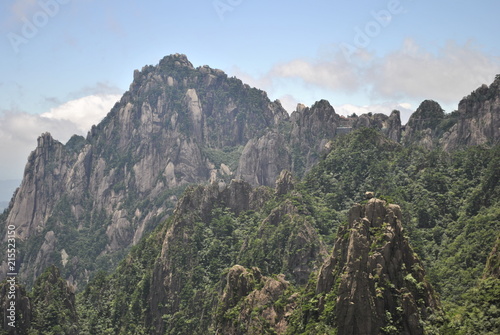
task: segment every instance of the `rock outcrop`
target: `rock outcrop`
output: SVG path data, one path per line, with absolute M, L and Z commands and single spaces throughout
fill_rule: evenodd
M 490 86 L 484 85 L 465 98 L 459 103 L 457 111 L 454 116 L 456 123 L 440 138 L 440 143 L 445 150 L 452 150 L 474 145 L 491 145 L 500 143 L 500 75 L 497 75 L 495 80 Z
M 403 132 L 402 142 L 405 146 L 414 144 L 430 149 L 439 147 L 449 151 L 477 145 L 493 145 L 500 142 L 500 75 L 497 75 L 491 86 L 483 85 L 468 96 L 463 98 L 458 105 L 458 110 L 446 115 L 437 102 L 430 100 L 423 101 L 418 109 L 412 114 Z
M 164 238 L 161 254 L 155 263 L 152 281 L 153 290 L 151 290 L 149 299 L 152 313 L 152 320 L 156 333 L 163 334 L 170 325 L 162 319 L 163 315 L 168 314 L 172 315 L 180 310 L 181 294 L 187 283 L 192 282 L 196 274 L 193 270 L 200 266 L 203 262 L 198 253 L 194 235 L 197 222 L 210 228 L 214 208 L 226 208 L 236 214 L 249 210 L 255 210 L 263 200 L 270 196 L 269 192 L 259 189 L 252 189 L 248 183 L 241 181 L 233 180 L 228 186 L 214 183 L 205 187 L 200 186 L 188 190 L 178 203 L 171 219 L 172 223 Z M 241 282 L 240 293 L 233 293 L 237 295 L 245 293 L 250 289 L 248 284 Z M 233 297 L 226 297 L 226 301 L 232 301 Z M 201 313 L 201 311 L 193 309 L 192 313 Z M 205 298 L 201 296 L 194 300 Z M 204 307 L 199 306 L 195 309 Z
M 363 127 L 370 128 L 374 128 L 380 130 L 385 136 L 394 141 L 398 143 L 400 142 L 402 133 L 402 128 L 400 116 L 400 112 L 394 109 L 388 117 L 386 114 L 377 113 L 372 115 L 370 114 L 363 114 L 358 117 L 352 118 L 352 129 L 358 129 Z
M 250 141 L 255 141 L 258 150 L 265 151 L 270 140 L 277 147 L 267 154 L 259 151 L 254 167 L 246 176 L 257 184 L 272 185 L 280 170 L 290 166 L 286 152 L 281 163 L 277 156 L 283 146 L 283 136 L 279 134 L 265 136 L 266 129 L 274 129 L 289 116 L 278 102 L 271 102 L 263 91 L 251 88 L 235 78 L 229 78 L 222 71 L 204 67 L 194 68 L 184 55 L 175 54 L 162 59 L 157 66 L 148 66 L 134 73 L 134 80 L 129 89 L 100 124 L 93 127 L 86 138 L 75 136 L 65 145 L 55 140 L 47 133 L 38 138 L 38 146 L 29 157 L 22 183 L 14 198 L 6 220 L 2 224 L 15 226 L 18 238 L 30 245 L 29 249 L 19 248 L 20 280 L 30 285 L 48 264 L 58 264 L 63 270 L 63 275 L 77 285 L 86 280 L 98 257 L 105 257 L 108 267 L 117 263 L 116 255 L 137 242 L 145 232 L 152 230 L 156 224 L 168 216 L 182 190 L 189 184 L 206 182 L 211 179 L 229 181 L 233 172 L 237 169 L 240 154 Z M 96 243 L 87 249 L 75 247 L 89 240 Z M 243 158 L 240 171 L 250 171 Z M 60 256 L 63 249 L 66 254 L 64 263 Z
M 322 295 L 319 305 L 321 310 L 333 304 L 335 313 L 333 320 L 339 334 L 379 334 L 384 330 L 392 329 L 405 334 L 424 334 L 422 322 L 429 318 L 430 314 L 440 312 L 440 307 L 432 288 L 426 280 L 422 264 L 409 245 L 403 234 L 402 215 L 399 206 L 390 204 L 376 198 L 371 198 L 365 205 L 355 204 L 348 213 L 348 224 L 340 228 L 332 255 L 324 264 L 319 274 L 315 293 Z M 333 292 L 333 298 L 328 296 Z
M 253 186 L 264 185 L 272 187 L 283 169 L 300 178 L 326 153 L 330 139 L 357 128 L 368 127 L 377 129 L 396 142 L 400 141 L 402 128 L 399 112 L 394 110 L 391 115 L 369 114 L 348 118 L 340 117 L 326 100 L 322 100 L 309 107 L 299 104 L 290 117 L 278 101 L 271 101 L 263 91 L 251 87 L 217 69 L 206 66 L 194 67 L 184 55 L 176 54 L 165 57 L 155 66 L 146 66 L 134 72 L 134 79 L 129 89 L 100 123 L 92 128 L 86 137 L 74 136 L 64 145 L 46 133 L 39 137 L 37 147 L 29 156 L 23 180 L 0 224 L 15 226 L 17 237 L 23 242 L 19 250 L 20 280 L 30 286 L 48 264 L 58 264 L 63 276 L 77 286 L 86 282 L 96 268 L 114 268 L 126 249 L 132 246 L 170 215 L 182 191 L 190 184 L 213 182 L 222 185 L 228 184 L 232 178 L 241 179 Z M 465 145 L 497 143 L 499 139 L 499 78 L 489 87 L 483 87 L 461 102 L 457 115 L 443 118 L 442 111 L 437 103 L 425 101 L 411 118 L 402 141 L 430 146 L 438 143 L 448 150 Z M 2 261 L 0 279 L 5 275 L 7 263 Z M 433 128 L 439 120 L 438 130 Z
M 321 153 L 323 152 L 325 144 L 331 139 L 335 137 L 340 118 L 328 101 L 321 100 L 309 108 L 299 104 L 296 110 L 291 115 L 290 150 L 295 153 L 292 164 L 288 170 L 295 171 L 301 175 L 312 167 L 319 159 Z
M 403 138 L 403 144 L 408 145 L 414 144 L 422 146 L 428 149 L 432 149 L 435 146 L 438 139 L 439 126 L 445 117 L 444 111 L 437 102 L 430 100 L 425 100 L 410 117 L 405 127 Z
M 483 279 L 489 278 L 493 278 L 500 279 L 500 234 L 499 234 L 490 254 L 488 258 L 487 263 L 484 270 Z
M 230 262 L 229 254 L 212 254 L 209 259 L 201 255 L 213 247 L 200 240 L 204 231 L 210 231 L 206 237 L 216 236 L 221 224 L 227 217 L 221 218 L 216 214 L 221 208 L 225 208 L 236 216 L 249 211 L 261 210 L 264 203 L 279 195 L 266 188 L 253 188 L 244 181 L 233 180 L 229 185 L 212 184 L 189 189 L 183 197 L 179 200 L 164 238 L 161 253 L 155 263 L 152 279 L 149 299 L 155 333 L 161 334 L 173 327 L 173 323 L 165 322 L 163 315 L 173 315 L 181 310 L 182 292 L 188 287 L 197 287 L 202 284 L 196 278 L 201 275 L 195 269 L 209 273 L 214 270 L 211 262 L 220 263 L 222 258 Z M 311 272 L 318 269 L 326 254 L 325 247 L 307 214 L 302 212 L 289 200 L 283 200 L 256 228 L 256 236 L 249 241 L 249 236 L 242 237 L 244 241 L 232 260 L 251 260 L 263 270 L 255 268 L 248 270 L 241 266 L 233 266 L 227 277 L 228 284 L 221 299 L 222 308 L 226 311 L 233 308 L 241 299 L 247 299 L 241 311 L 242 315 L 258 306 L 264 309 L 268 302 L 277 299 L 289 284 L 284 278 L 278 279 L 268 278 L 264 275 L 284 271 L 290 276 L 289 280 L 301 285 L 306 283 Z M 199 295 L 187 299 L 193 304 L 192 315 L 210 314 L 216 306 L 201 304 L 204 300 L 208 299 L 200 289 Z M 216 244 L 225 239 L 235 240 L 227 235 L 235 227 L 225 226 Z M 289 172 L 283 172 L 278 184 L 286 183 L 291 190 L 291 184 Z M 277 318 L 271 317 L 273 326 L 280 322 Z M 232 322 L 223 326 L 234 330 Z M 268 296 L 275 288 L 278 293 Z M 219 272 L 211 274 L 218 278 Z M 209 326 L 207 322 L 200 328 Z
M 278 132 L 272 131 L 257 139 L 251 139 L 244 148 L 238 164 L 238 169 L 236 173 L 236 178 L 248 181 L 252 186 L 263 185 L 271 185 L 282 170 L 291 168 L 291 155 L 288 149 L 285 137 Z
M 264 334 L 271 329 L 276 334 L 285 334 L 288 324 L 286 318 L 292 310 L 293 306 L 293 297 L 286 296 L 285 292 L 290 285 L 281 275 L 274 278 L 262 276 L 259 269 L 255 268 L 248 270 L 241 266 L 237 265 L 229 270 L 222 298 L 222 304 L 216 324 L 216 333 L 231 335 L 255 335 Z M 280 305 L 276 304 L 280 299 L 284 302 Z

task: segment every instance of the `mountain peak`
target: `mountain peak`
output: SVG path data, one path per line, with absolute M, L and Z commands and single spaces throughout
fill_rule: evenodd
M 38 137 L 37 142 L 39 148 L 41 148 L 51 144 L 55 141 L 51 134 L 49 132 L 45 132 Z
M 411 334 L 423 334 L 421 321 L 427 319 L 431 313 L 440 312 L 440 306 L 432 288 L 426 280 L 422 264 L 411 248 L 407 239 L 403 234 L 402 213 L 399 205 L 389 204 L 383 200 L 372 197 L 364 204 L 355 204 L 348 213 L 348 225 L 340 228 L 331 256 L 324 264 L 319 273 L 316 292 L 327 294 L 332 291 L 337 293 L 335 300 L 336 308 L 336 325 L 340 334 L 378 334 L 379 329 L 390 325 Z M 326 298 L 321 303 L 320 310 L 327 309 L 333 303 Z M 393 318 L 398 320 L 396 324 L 392 324 Z
M 172 66 L 177 67 L 187 67 L 191 69 L 194 69 L 194 67 L 185 54 L 181 54 L 177 53 L 171 55 L 165 56 L 161 61 L 160 59 L 159 66 L 162 67 L 168 67 Z

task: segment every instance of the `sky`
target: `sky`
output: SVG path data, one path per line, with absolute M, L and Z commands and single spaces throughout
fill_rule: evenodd
M 440 103 L 446 112 L 453 112 L 462 98 L 483 84 L 490 84 L 500 71 L 500 2 L 493 0 L 474 1 L 380 0 L 339 1 L 333 0 L 187 0 L 181 1 L 159 0 L 3 0 L 0 5 L 0 158 L 0 180 L 21 179 L 29 153 L 35 149 L 38 136 L 47 131 L 64 144 L 73 134 L 86 135 L 92 125 L 99 122 L 129 87 L 133 78 L 133 71 L 147 65 L 156 65 L 166 54 L 185 53 L 195 67 L 206 65 L 223 71 L 267 92 L 272 100 L 278 99 L 291 114 L 298 102 L 309 106 L 321 99 L 327 99 L 339 114 L 389 113 L 394 109 L 401 110 L 403 123 L 424 99 L 432 99 Z

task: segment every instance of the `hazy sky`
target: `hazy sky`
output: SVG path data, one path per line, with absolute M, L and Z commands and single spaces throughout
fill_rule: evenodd
M 0 7 L 0 179 L 21 179 L 28 153 L 36 147 L 36 139 L 43 132 L 50 131 L 55 138 L 65 143 L 72 133 L 86 134 L 92 124 L 98 123 L 131 84 L 134 70 L 149 64 L 155 65 L 164 55 L 184 52 L 195 66 L 208 65 L 240 78 L 251 85 L 267 91 L 271 99 L 280 99 L 290 113 L 298 102 L 310 105 L 320 99 L 328 99 L 339 113 L 390 112 L 395 108 L 400 109 L 405 119 L 425 99 L 435 99 L 448 113 L 455 109 L 460 99 L 484 83 L 489 85 L 500 70 L 500 4 L 497 0 L 483 1 L 465 1 L 387 0 L 380 1 L 290 0 L 188 0 L 180 1 L 158 0 L 2 0 Z

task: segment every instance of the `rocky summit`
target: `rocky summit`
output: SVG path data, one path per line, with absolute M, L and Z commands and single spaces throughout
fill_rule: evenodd
M 245 180 L 251 184 L 272 186 L 282 170 L 286 169 L 300 176 L 310 169 L 325 151 L 325 144 L 336 135 L 341 119 L 330 104 L 323 100 L 310 107 L 299 107 L 290 117 L 278 101 L 270 101 L 265 92 L 252 88 L 218 70 L 205 66 L 194 68 L 185 55 L 175 54 L 164 58 L 155 66 L 146 66 L 134 72 L 134 80 L 129 89 L 101 123 L 91 129 L 86 138 L 74 136 L 65 144 L 60 143 L 47 132 L 39 137 L 37 146 L 28 159 L 22 184 L 16 192 L 3 224 L 16 226 L 18 238 L 31 247 L 21 249 L 20 270 L 22 281 L 31 284 L 49 263 L 63 265 L 62 273 L 74 286 L 86 282 L 94 269 L 114 267 L 123 254 L 123 250 L 137 243 L 145 233 L 150 231 L 169 215 L 178 197 L 188 184 L 216 181 L 228 182 L 233 178 Z M 399 117 L 396 113 L 389 123 L 380 121 L 371 123 L 369 116 L 361 123 L 383 129 L 391 136 L 400 129 Z M 81 255 L 81 249 L 93 249 L 91 255 Z M 350 128 L 359 126 L 351 119 Z M 6 270 L 7 262 L 3 261 L 2 269 Z
M 432 288 L 426 279 L 422 263 L 412 249 L 403 233 L 402 215 L 400 207 L 372 197 L 365 205 L 355 204 L 348 213 L 348 224 L 339 230 L 332 254 L 326 261 L 319 272 L 316 292 L 324 297 L 320 301 L 320 309 L 324 310 L 328 304 L 335 303 L 335 314 L 333 318 L 340 334 L 380 334 L 380 329 L 399 328 L 406 334 L 424 334 L 423 323 L 434 313 L 440 313 L 440 305 Z M 334 291 L 335 302 L 329 301 L 328 293 Z
M 497 309 L 499 299 L 498 234 L 500 227 L 500 75 L 462 99 L 456 111 L 446 114 L 436 101 L 424 100 L 404 126 L 398 110 L 386 114 L 338 115 L 328 101 L 322 99 L 311 106 L 299 104 L 289 116 L 278 100 L 272 102 L 266 93 L 208 66 L 194 67 L 185 55 L 176 54 L 164 57 L 158 64 L 134 71 L 131 87 L 98 125 L 93 126 L 86 137 L 74 136 L 64 145 L 45 132 L 28 158 L 21 185 L 0 218 L 0 233 L 7 242 L 11 226 L 16 228 L 16 266 L 12 270 L 6 248 L 1 250 L 1 279 L 14 270 L 19 273 L 15 283 L 2 282 L 0 300 L 4 307 L 15 296 L 19 318 L 17 333 L 96 334 L 494 334 L 500 331 Z M 2 334 L 10 330 L 4 308 Z

